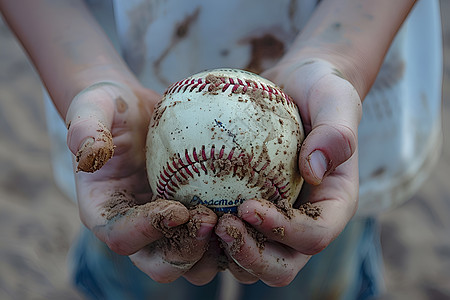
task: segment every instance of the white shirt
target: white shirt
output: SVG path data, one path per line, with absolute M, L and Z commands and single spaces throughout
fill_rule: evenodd
M 308 20 L 316 5 L 316 0 L 293 1 L 287 0 L 206 1 L 196 0 L 113 0 L 114 19 L 105 1 L 90 0 L 89 3 L 94 13 L 109 34 L 130 67 L 145 86 L 161 93 L 172 83 L 202 70 L 220 67 L 239 68 L 259 72 L 274 64 L 287 49 Z M 359 130 L 360 200 L 358 215 L 376 214 L 407 199 L 419 188 L 439 154 L 441 137 L 440 118 L 442 60 L 439 2 L 435 0 L 422 0 L 418 2 L 397 36 L 388 54 L 374 86 L 366 98 L 363 107 L 363 115 Z M 54 151 L 54 166 L 57 180 L 66 192 L 74 197 L 73 178 L 71 163 L 65 147 L 60 142 Z M 52 108 L 48 104 L 50 132 L 56 140 L 65 141 L 66 128 Z

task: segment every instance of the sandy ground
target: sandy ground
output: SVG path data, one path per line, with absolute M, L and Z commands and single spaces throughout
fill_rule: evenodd
M 0 21 L 0 299 L 81 299 L 70 285 L 66 258 L 71 242 L 77 233 L 79 225 L 78 213 L 75 205 L 58 190 L 53 181 L 49 152 L 49 140 L 47 135 L 39 80 L 22 50 L 6 26 Z M 443 110 L 444 128 L 444 146 L 442 155 L 438 164 L 420 192 L 405 204 L 387 213 L 382 216 L 382 234 L 387 292 L 383 299 L 407 299 L 411 300 L 430 299 L 450 299 L 450 105 L 447 99 L 450 94 L 450 22 L 444 21 L 445 73 Z M 441 4 L 444 12 L 450 11 L 450 1 L 442 0 Z
M 40 81 L 28 62 L 22 50 L 4 24 L 1 24 L 0 29 L 0 236 L 0 299 L 80 299 L 69 284 L 66 257 L 69 247 L 79 228 L 79 222 L 76 206 L 58 190 L 53 181 L 49 152 L 49 139 L 46 132 L 46 125 L 41 92 Z

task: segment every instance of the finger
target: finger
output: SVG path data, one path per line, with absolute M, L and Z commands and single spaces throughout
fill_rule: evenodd
M 308 104 L 310 119 L 311 129 L 302 145 L 299 159 L 300 163 L 300 171 L 306 182 L 313 184 L 318 184 L 322 182 L 323 178 L 329 174 L 353 155 L 357 147 L 357 129 L 361 116 L 361 101 L 355 89 L 345 80 L 335 76 L 330 75 L 324 77 L 316 84 L 314 89 L 308 96 Z
M 238 235 L 238 229 L 232 227 L 226 228 L 224 233 L 221 228 L 217 229 L 220 235 L 222 248 L 226 250 L 224 254 L 227 258 L 228 263 L 227 268 L 237 281 L 243 284 L 252 284 L 258 281 L 259 279 L 258 277 L 249 272 L 239 265 L 238 265 L 233 257 L 234 253 L 240 251 L 236 249 L 240 242 L 236 242 L 232 239 L 236 238 L 240 241 L 241 236 L 239 233 L 239 237 L 235 237 Z M 231 230 L 233 232 L 226 233 Z
M 189 270 L 182 276 L 191 283 L 198 286 L 204 285 L 208 283 L 214 279 L 218 272 L 226 270 L 228 267 L 228 259 L 224 253 L 222 248 L 216 235 L 212 234 L 206 251 L 200 260 Z
M 268 75 L 274 77 L 283 85 L 286 92 L 293 97 L 298 105 L 304 128 L 307 136 L 302 145 L 299 160 L 299 165 L 301 173 L 307 183 L 317 185 L 336 168 L 351 157 L 357 148 L 357 130 L 362 114 L 362 102 L 356 90 L 333 65 L 323 60 L 310 60 L 294 63 L 282 68 L 283 73 L 269 72 Z
M 342 177 L 337 175 L 327 177 L 320 186 L 311 186 L 308 199 L 312 201 L 300 204 L 297 208 L 287 208 L 281 209 L 271 202 L 263 200 L 248 200 L 240 205 L 238 214 L 241 218 L 267 237 L 269 239 L 290 247 L 303 254 L 312 255 L 321 251 L 340 234 L 354 214 L 357 208 L 357 201 L 348 190 L 343 189 Z
M 340 165 L 349 159 L 354 153 L 357 146 L 357 141 L 356 132 L 350 128 L 345 126 L 339 125 L 335 123 L 334 125 L 326 124 L 316 125 L 304 141 L 299 156 L 299 166 L 302 176 L 307 183 L 316 185 L 321 183 L 325 177 L 336 169 Z
M 164 231 L 164 237 L 134 254 L 130 256 L 136 266 L 146 273 L 154 280 L 161 283 L 172 282 L 184 274 L 194 266 L 196 262 L 200 260 L 205 252 L 212 232 L 217 220 L 215 213 L 203 206 L 197 206 L 190 210 L 190 220 L 186 224 Z
M 113 155 L 114 151 L 114 144 L 111 129 L 116 111 L 123 111 L 127 104 L 122 98 L 131 98 L 135 96 L 130 93 L 123 97 L 118 96 L 119 88 L 122 93 L 126 93 L 126 89 L 121 89 L 117 84 L 106 82 L 93 85 L 79 93 L 72 101 L 66 115 L 66 124 L 68 128 L 67 144 L 72 153 L 75 155 L 78 163 L 77 170 L 87 172 L 93 172 L 100 169 Z
M 84 223 L 88 226 L 99 239 L 106 243 L 111 250 L 121 255 L 129 255 L 134 253 L 145 246 L 163 237 L 165 231 L 185 223 L 189 220 L 189 213 L 185 206 L 176 201 L 159 200 L 141 205 L 136 205 L 131 197 L 124 193 L 115 192 L 99 212 L 101 217 L 85 221 Z M 88 224 L 89 222 L 103 222 L 99 223 Z M 79 214 L 85 216 L 87 214 Z
M 234 259 L 230 256 L 228 259 L 229 261 L 228 268 L 231 273 L 237 281 L 243 284 L 252 284 L 258 281 L 260 279 L 259 278 L 246 270 L 236 263 Z
M 224 242 L 224 246 L 236 264 L 254 276 L 254 278 L 258 278 L 270 286 L 285 286 L 291 282 L 302 267 L 306 264 L 310 257 L 309 255 L 304 255 L 288 247 L 269 241 L 260 233 L 253 228 L 244 225 L 236 216 L 229 215 L 220 219 L 216 231 L 218 235 Z

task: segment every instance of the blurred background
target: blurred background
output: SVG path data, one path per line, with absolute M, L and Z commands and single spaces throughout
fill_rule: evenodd
M 76 236 L 79 226 L 77 207 L 59 191 L 54 182 L 50 163 L 49 140 L 47 136 L 40 81 L 21 48 L 4 22 L 0 18 L 0 299 L 82 299 L 70 285 L 66 258 L 72 241 Z M 443 19 L 444 63 L 443 108 L 444 143 L 441 159 L 419 193 L 403 205 L 382 215 L 382 238 L 387 294 L 381 299 L 430 299 L 437 300 L 450 298 L 450 104 L 447 99 L 450 95 L 450 22 L 448 14 L 450 10 L 450 0 L 441 0 Z

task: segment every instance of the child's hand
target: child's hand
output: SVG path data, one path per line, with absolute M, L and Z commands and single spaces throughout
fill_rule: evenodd
M 272 286 L 284 286 L 290 283 L 307 262 L 312 255 L 321 251 L 340 234 L 357 209 L 358 191 L 359 185 L 358 178 L 357 129 L 361 115 L 361 101 L 354 87 L 329 63 L 320 60 L 302 61 L 296 65 L 288 64 L 278 66 L 262 75 L 283 87 L 286 92 L 291 95 L 298 105 L 305 129 L 306 138 L 302 146 L 299 159 L 300 172 L 306 181 L 297 204 L 311 202 L 313 212 L 319 213 L 316 219 L 295 208 L 290 215 L 281 212 L 272 203 L 262 200 L 248 200 L 239 207 L 239 218 L 229 215 L 222 217 L 217 224 L 216 233 L 223 242 L 228 253 L 235 263 L 231 265 L 230 269 L 238 280 L 249 283 L 259 279 Z M 255 234 L 248 230 L 241 219 L 245 221 L 268 239 L 264 242 L 255 240 Z
M 133 86 L 110 82 L 104 82 L 92 86 L 79 93 L 72 102 L 66 116 L 66 122 L 69 129 L 67 142 L 78 161 L 76 179 L 80 217 L 83 223 L 115 252 L 122 255 L 128 255 L 135 264 L 157 282 L 170 282 L 181 276 L 202 258 L 217 220 L 216 214 L 202 206 L 189 210 L 178 201 L 150 201 L 152 195 L 150 189 L 145 168 L 145 145 L 149 120 L 154 106 L 160 96 L 155 93 L 140 86 Z M 184 234 L 182 241 L 175 240 Z

